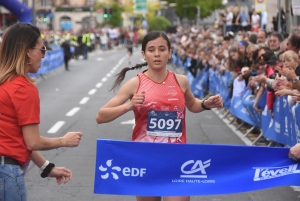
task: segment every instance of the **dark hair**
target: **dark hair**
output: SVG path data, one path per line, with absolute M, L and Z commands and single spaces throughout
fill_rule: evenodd
M 261 49 L 256 49 L 252 54 L 252 59 L 255 63 L 256 62 L 258 55 L 258 54 Z
M 289 41 L 290 45 L 294 46 L 297 50 L 300 50 L 300 39 L 299 35 L 298 35 L 294 33 L 293 33 L 289 39 Z
M 146 46 L 148 43 L 148 42 L 156 39 L 160 37 L 162 37 L 167 43 L 168 49 L 170 52 L 171 46 L 171 44 L 169 39 L 163 32 L 159 31 L 151 31 L 145 36 L 142 42 L 142 50 L 145 54 Z M 146 62 L 144 63 L 135 65 L 134 67 L 126 67 L 121 70 L 121 72 L 116 75 L 116 79 L 111 89 L 112 90 L 116 89 L 121 83 L 124 79 L 127 72 L 127 71 L 132 70 L 140 69 L 144 66 L 146 66 L 149 64 Z
M 283 35 L 277 32 L 273 32 L 270 34 L 270 38 L 272 36 L 277 37 L 280 42 L 282 42 L 284 39 Z
M 257 44 L 257 35 L 255 34 L 251 34 L 249 37 L 249 41 L 254 44 Z

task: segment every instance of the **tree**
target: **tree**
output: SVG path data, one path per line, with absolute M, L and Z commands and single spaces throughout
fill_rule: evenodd
M 134 9 L 133 8 L 134 4 L 132 0 L 125 0 L 125 3 L 123 9 L 125 13 L 129 14 L 133 14 Z
M 157 10 L 161 9 L 160 8 L 160 4 L 158 3 L 154 3 L 148 2 L 147 5 L 148 11 L 146 15 L 146 19 L 148 22 L 152 21 L 152 20 L 156 15 Z
M 215 10 L 224 8 L 224 5 L 222 4 L 222 0 L 166 0 L 170 3 L 176 3 L 176 8 L 175 6 L 176 13 L 179 17 L 183 18 L 186 17 L 190 19 L 195 19 L 196 15 L 195 9 L 197 5 L 198 6 L 200 7 L 200 17 L 203 18 L 207 17 L 208 16 Z
M 122 13 L 122 9 L 119 4 L 115 3 L 113 3 L 111 7 L 112 11 L 112 14 L 109 18 L 109 24 L 113 26 L 116 26 L 121 27 L 123 22 Z
M 170 22 L 167 18 L 159 16 L 157 17 L 155 17 L 150 21 L 149 26 L 149 31 L 157 30 L 160 31 L 166 31 L 167 27 L 168 27 L 172 24 Z
M 107 20 L 106 18 L 104 24 L 108 24 L 114 26 L 118 26 L 118 27 L 122 26 L 123 19 L 122 16 L 122 8 L 118 3 L 112 2 L 108 3 L 104 3 L 98 2 L 95 7 L 97 11 L 97 9 L 102 8 L 104 12 L 105 7 L 106 8 L 109 8 L 109 11 L 112 13 L 109 13 Z

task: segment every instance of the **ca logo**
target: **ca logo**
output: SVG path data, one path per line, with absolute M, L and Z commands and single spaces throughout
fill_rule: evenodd
M 184 175 L 179 176 L 182 178 L 207 178 L 206 172 L 205 169 L 210 166 L 211 159 L 208 160 L 203 162 L 201 160 L 193 161 L 195 160 L 190 160 L 186 162 L 181 166 L 181 170 Z M 193 163 L 193 165 L 189 170 L 185 170 L 187 166 L 192 165 Z M 198 172 L 201 172 L 201 175 L 192 175 Z
M 99 165 L 99 170 L 106 173 L 103 175 L 101 175 L 102 180 L 103 179 L 107 179 L 109 176 L 109 172 L 107 172 L 106 171 L 109 169 L 107 168 L 106 168 L 101 165 L 100 167 Z M 119 177 L 116 173 L 112 172 L 111 173 L 111 174 L 116 181 L 117 179 L 118 181 Z M 106 166 L 110 168 L 112 165 L 112 160 L 107 160 L 106 165 Z M 121 168 L 117 166 L 113 167 L 110 169 L 120 172 L 121 170 Z

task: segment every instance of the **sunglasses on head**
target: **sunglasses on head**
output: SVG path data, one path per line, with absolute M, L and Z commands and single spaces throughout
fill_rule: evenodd
M 42 49 L 34 47 L 34 49 L 39 49 L 41 51 L 42 55 L 45 55 L 46 51 L 47 51 L 46 46 L 43 46 Z

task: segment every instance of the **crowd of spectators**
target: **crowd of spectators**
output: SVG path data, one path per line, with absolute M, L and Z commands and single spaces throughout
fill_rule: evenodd
M 300 30 L 295 30 L 290 34 L 281 35 L 283 34 L 274 31 L 269 33 L 259 27 L 257 30 L 247 31 L 242 30 L 235 33 L 229 30 L 224 36 L 219 29 L 215 27 L 205 29 L 194 27 L 187 29 L 178 26 L 176 34 L 169 34 L 168 36 L 172 41 L 173 54 L 184 63 L 189 59 L 191 61 L 187 69 L 192 75 L 196 78 L 205 67 L 221 74 L 227 71 L 231 76 L 231 81 L 229 87 L 231 91 L 231 97 L 240 96 L 244 93 L 246 89 L 251 89 L 253 97 L 255 97 L 254 110 L 261 112 L 265 108 L 259 108 L 257 104 L 266 88 L 267 92 L 266 102 L 269 114 L 273 117 L 273 107 L 275 96 L 289 96 L 289 104 L 300 103 L 300 70 L 299 61 L 300 39 Z

